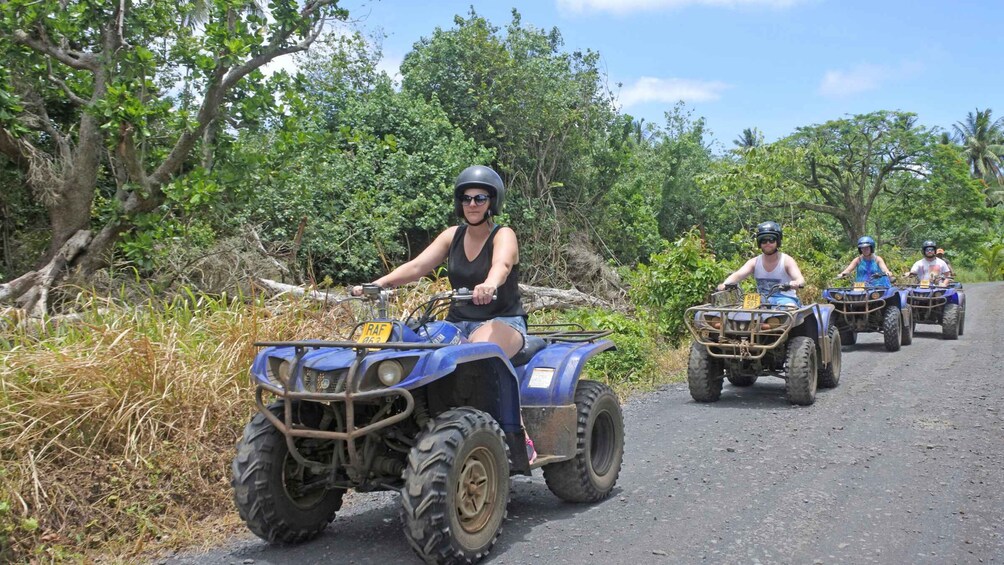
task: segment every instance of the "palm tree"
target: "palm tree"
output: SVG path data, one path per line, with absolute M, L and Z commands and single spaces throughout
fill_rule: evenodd
M 1004 184 L 1004 175 L 1002 175 L 1002 158 L 1004 158 L 1004 117 L 993 121 L 991 117 L 992 110 L 988 108 L 982 111 L 977 108 L 975 113 L 969 112 L 965 121 L 956 123 L 953 127 L 958 141 L 962 146 L 975 178 L 982 178 L 988 182 L 995 181 L 997 185 Z
M 757 147 L 763 144 L 763 134 L 755 127 L 753 128 L 745 128 L 737 139 L 733 140 L 733 143 L 741 150 L 745 150 Z

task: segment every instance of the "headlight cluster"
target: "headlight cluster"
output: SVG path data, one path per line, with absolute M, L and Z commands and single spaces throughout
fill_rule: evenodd
M 834 300 L 839 300 L 837 301 L 843 300 L 844 294 L 841 292 L 833 292 L 831 295 Z
M 872 300 L 876 300 L 881 298 L 884 292 L 880 291 L 876 291 L 871 293 L 870 298 Z
M 290 361 L 279 357 L 269 357 L 266 368 L 269 380 L 276 384 L 282 385 L 289 382 L 291 365 Z
M 938 297 L 940 297 L 944 295 L 946 291 L 943 290 L 933 291 L 933 296 Z

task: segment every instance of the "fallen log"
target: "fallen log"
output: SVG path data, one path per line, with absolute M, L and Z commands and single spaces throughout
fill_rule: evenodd
M 520 284 L 520 289 L 525 309 L 529 312 L 540 310 L 556 310 L 561 311 L 579 307 L 595 307 L 616 310 L 622 309 L 615 306 L 612 302 L 592 296 L 574 289 L 561 289 Z M 256 279 L 262 288 L 276 295 L 286 294 L 326 303 L 338 303 L 351 298 L 347 293 L 336 294 L 329 291 L 309 290 L 299 286 L 291 285 L 263 278 Z

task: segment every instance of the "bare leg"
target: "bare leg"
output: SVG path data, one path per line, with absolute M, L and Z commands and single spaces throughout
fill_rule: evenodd
M 513 357 L 524 346 L 522 334 L 518 331 L 504 323 L 496 321 L 489 321 L 481 326 L 472 333 L 469 338 L 471 342 L 493 342 L 500 346 L 508 358 Z

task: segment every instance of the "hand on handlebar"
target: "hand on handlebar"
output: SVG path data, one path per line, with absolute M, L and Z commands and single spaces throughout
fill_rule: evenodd
M 844 273 L 838 273 L 836 276 L 836 278 L 841 279 L 845 278 L 847 275 Z
M 476 286 L 475 287 L 472 292 L 472 303 L 479 305 L 483 305 L 488 304 L 497 297 L 497 287 L 490 284 L 483 283 Z

